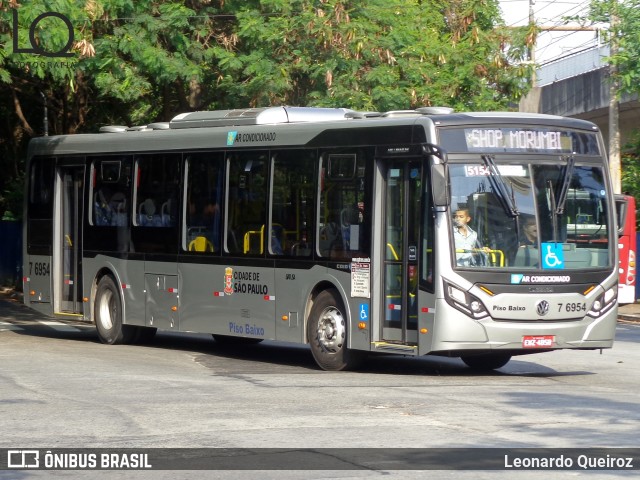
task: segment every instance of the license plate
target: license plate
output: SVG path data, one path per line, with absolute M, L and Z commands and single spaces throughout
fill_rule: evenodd
M 545 348 L 552 347 L 555 342 L 555 336 L 551 335 L 544 335 L 542 336 L 524 336 L 522 343 L 523 348 Z

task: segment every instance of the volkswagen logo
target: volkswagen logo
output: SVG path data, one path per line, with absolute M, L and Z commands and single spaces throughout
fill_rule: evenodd
M 549 306 L 550 308 L 549 302 L 545 300 L 540 300 L 542 301 L 537 302 L 536 307 L 537 314 L 540 316 L 545 316 L 549 311 Z

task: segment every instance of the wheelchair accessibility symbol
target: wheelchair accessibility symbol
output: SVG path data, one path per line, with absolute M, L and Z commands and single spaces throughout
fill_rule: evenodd
M 367 304 L 360 304 L 359 309 L 359 321 L 363 322 L 367 322 L 369 319 L 369 305 Z
M 565 269 L 564 260 L 564 255 L 562 247 L 562 243 L 542 243 L 541 245 L 543 254 L 542 263 L 543 268 L 548 269 Z

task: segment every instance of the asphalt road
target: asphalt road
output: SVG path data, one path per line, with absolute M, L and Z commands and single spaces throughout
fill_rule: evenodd
M 240 449 L 269 448 L 371 448 L 373 452 L 406 448 L 549 448 L 638 447 L 640 426 L 640 374 L 640 325 L 619 323 L 615 348 L 602 351 L 560 351 L 515 358 L 499 371 L 474 375 L 459 359 L 374 356 L 360 372 L 325 372 L 317 369 L 307 347 L 271 342 L 249 347 L 225 347 L 213 341 L 209 335 L 159 334 L 151 344 L 139 346 L 108 346 L 100 344 L 92 326 L 51 321 L 19 304 L 0 300 L 0 448 L 217 448 Z M 261 471 L 259 478 L 456 478 L 541 478 L 550 472 L 432 471 L 340 470 L 341 462 L 329 459 L 323 471 Z M 137 478 L 256 478 L 256 472 L 233 471 L 134 472 Z M 28 478 L 45 476 L 130 478 L 132 471 L 88 472 L 0 471 L 0 478 Z M 590 472 L 589 478 L 614 478 L 635 472 Z M 572 478 L 584 472 L 554 472 L 553 477 Z

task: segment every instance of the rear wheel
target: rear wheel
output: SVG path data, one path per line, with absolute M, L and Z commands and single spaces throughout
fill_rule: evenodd
M 327 290 L 320 293 L 315 300 L 307 322 L 307 336 L 313 356 L 316 362 L 322 369 L 332 371 L 355 369 L 363 362 L 366 353 L 351 350 L 347 348 L 348 336 L 348 330 L 347 319 L 342 301 L 337 291 L 333 290 Z
M 94 310 L 94 314 L 97 332 L 101 342 L 107 344 L 117 344 L 130 343 L 134 338 L 136 332 L 135 327 L 123 324 L 123 310 L 122 303 L 119 292 L 113 279 L 108 274 L 100 279 L 97 287 Z
M 490 354 L 483 354 L 464 356 L 461 357 L 462 361 L 469 367 L 474 370 L 481 371 L 487 371 L 501 368 L 507 364 L 512 356 L 508 354 L 492 353 Z

